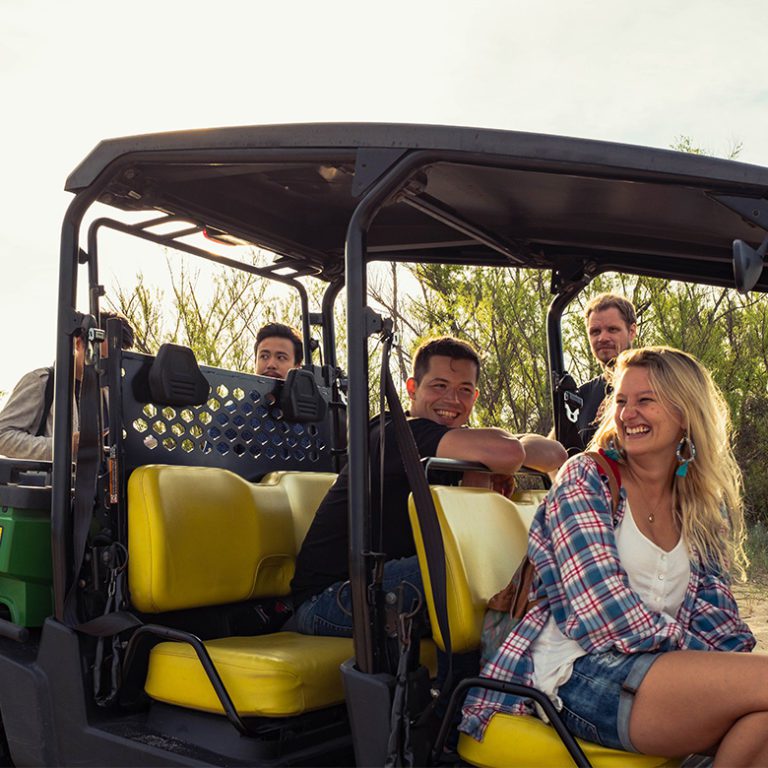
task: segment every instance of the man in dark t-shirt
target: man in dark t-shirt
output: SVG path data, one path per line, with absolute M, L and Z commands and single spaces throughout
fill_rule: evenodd
M 422 458 L 431 456 L 482 462 L 493 474 L 466 473 L 465 484 L 486 485 L 502 492 L 511 489 L 511 478 L 523 463 L 546 472 L 556 469 L 566 458 L 565 449 L 558 443 L 538 435 L 515 436 L 502 429 L 464 429 L 478 394 L 479 357 L 471 346 L 456 339 L 445 337 L 426 342 L 415 352 L 413 376 L 406 382 L 410 403 L 410 426 Z M 348 475 L 345 467 L 320 505 L 298 556 L 292 587 L 296 627 L 305 634 L 352 636 L 350 591 L 343 587 L 348 578 Z M 405 580 L 420 590 L 422 584 L 407 509 L 410 489 L 392 424 L 388 423 L 385 432 L 381 547 L 388 557 L 384 567 L 383 588 L 388 592 Z M 381 485 L 378 426 L 373 425 L 370 456 L 371 498 L 377 509 Z
M 631 347 L 637 332 L 636 312 L 633 304 L 627 299 L 619 295 L 604 293 L 593 298 L 587 305 L 584 315 L 590 347 L 594 356 L 603 369 L 602 373 L 579 387 L 577 391 L 583 401 L 576 424 L 581 442 L 580 449 L 585 450 L 595 433 L 603 414 L 602 406 L 610 389 L 605 376 L 605 370 L 611 367 L 619 353 Z
M 292 586 L 294 604 L 299 605 L 332 584 L 348 579 L 348 473 L 345 467 L 323 501 L 301 549 Z M 392 421 L 388 420 L 385 433 L 383 509 L 387 510 L 386 523 L 383 527 L 381 547 L 391 561 L 411 557 L 415 552 L 407 508 L 408 497 L 411 491 L 403 466 Z M 424 418 L 412 418 L 408 421 L 421 457 L 436 456 L 440 441 L 450 428 Z M 378 418 L 372 426 L 370 465 L 377 469 L 371 473 L 371 502 L 378 509 L 380 496 L 380 458 L 379 427 Z
M 603 373 L 590 380 L 578 388 L 577 392 L 583 401 L 576 423 L 582 450 L 586 447 L 595 433 L 602 413 L 602 403 L 611 390 Z

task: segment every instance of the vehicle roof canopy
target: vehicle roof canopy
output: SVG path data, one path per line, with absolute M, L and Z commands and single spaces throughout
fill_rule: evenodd
M 343 273 L 346 230 L 355 208 L 372 184 L 402 159 L 417 153 L 422 160 L 406 184 L 375 219 L 368 234 L 368 253 L 376 259 L 485 265 L 512 264 L 573 272 L 586 267 L 592 272 L 611 270 L 733 286 L 732 240 L 760 243 L 768 226 L 768 168 L 673 151 L 596 141 L 515 132 L 425 125 L 371 124 L 309 124 L 227 128 L 146 135 L 102 141 L 68 178 L 66 189 L 126 210 L 160 210 L 189 219 L 216 232 L 275 251 L 284 262 L 312 268 L 328 280 Z M 768 291 L 768 275 L 763 275 L 754 290 Z

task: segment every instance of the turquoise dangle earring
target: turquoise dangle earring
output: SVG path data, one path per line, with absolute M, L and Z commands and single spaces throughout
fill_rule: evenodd
M 603 449 L 606 456 L 610 459 L 614 461 L 621 461 L 623 457 L 620 451 L 616 446 L 615 438 L 611 437 L 606 448 Z
M 678 444 L 675 456 L 679 466 L 676 470 L 675 474 L 679 477 L 686 477 L 689 464 L 695 460 L 696 452 L 695 446 L 693 441 L 689 436 L 684 435 Z M 683 453 L 687 446 L 688 452 L 688 458 L 684 457 Z

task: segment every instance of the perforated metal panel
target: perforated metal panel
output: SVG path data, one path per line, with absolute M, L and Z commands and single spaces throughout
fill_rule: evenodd
M 122 359 L 122 418 L 125 470 L 152 463 L 221 467 L 229 469 L 249 480 L 255 480 L 271 470 L 292 470 L 333 471 L 330 420 L 319 423 L 296 423 L 285 420 L 276 400 L 282 380 L 200 366 L 211 387 L 206 403 L 198 406 L 173 407 L 151 402 L 148 383 L 148 374 L 153 357 L 124 351 Z M 320 386 L 321 395 L 330 401 L 330 390 Z

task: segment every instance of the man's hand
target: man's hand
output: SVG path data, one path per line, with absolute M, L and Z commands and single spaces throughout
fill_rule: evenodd
M 493 490 L 508 498 L 510 498 L 514 490 L 515 484 L 513 475 L 498 473 L 492 473 L 476 471 L 468 471 L 463 474 L 462 483 L 462 487 L 474 487 L 485 488 Z
M 505 474 L 500 474 L 496 473 L 491 475 L 491 488 L 506 498 L 511 498 L 515 488 L 515 483 L 514 476 Z

